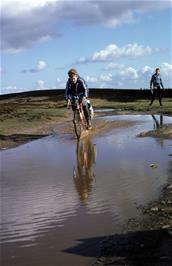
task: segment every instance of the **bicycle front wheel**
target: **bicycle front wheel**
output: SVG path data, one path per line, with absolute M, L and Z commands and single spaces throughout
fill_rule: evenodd
M 80 115 L 78 110 L 77 109 L 74 113 L 74 118 L 73 122 L 74 124 L 74 128 L 77 139 L 81 139 L 80 138 L 84 129 L 80 119 Z

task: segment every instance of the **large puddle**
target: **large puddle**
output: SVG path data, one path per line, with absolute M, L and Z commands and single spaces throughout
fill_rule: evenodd
M 143 131 L 150 130 L 154 128 L 161 127 L 163 123 L 172 123 L 172 118 L 168 117 L 145 115 L 119 115 L 117 116 L 106 116 L 106 120 L 127 120 L 136 121 L 135 125 L 125 128 L 116 128 L 103 135 L 84 139 L 78 144 L 73 140 L 56 136 L 52 136 L 28 143 L 19 147 L 1 152 L 1 189 L 0 193 L 1 203 L 1 229 L 0 233 L 1 245 L 1 265 L 6 266 L 79 266 L 89 265 L 96 255 L 98 244 L 103 237 L 110 234 L 124 232 L 128 218 L 142 217 L 138 206 L 147 204 L 158 197 L 162 187 L 172 180 L 170 169 L 171 157 L 167 155 L 172 154 L 172 145 L 170 140 L 147 138 L 137 138 L 136 135 Z M 153 163 L 157 164 L 157 169 L 149 166 Z

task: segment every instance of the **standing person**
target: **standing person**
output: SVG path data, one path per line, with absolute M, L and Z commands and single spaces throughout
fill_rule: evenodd
M 68 76 L 69 76 L 68 80 L 66 84 L 66 89 L 65 94 L 67 102 L 68 107 L 71 102 L 72 108 L 72 110 L 75 111 L 75 106 L 73 105 L 74 101 L 74 97 L 78 96 L 79 97 L 79 101 L 83 103 L 83 109 L 87 123 L 88 130 L 89 129 L 91 129 L 91 116 L 89 110 L 88 104 L 86 99 L 88 96 L 88 88 L 86 83 L 84 79 L 79 76 L 76 69 L 70 69 L 68 72 Z
M 156 68 L 155 72 L 152 76 L 150 82 L 150 88 L 152 93 L 152 97 L 151 102 L 149 105 L 151 106 L 154 101 L 156 96 L 157 96 L 159 100 L 160 106 L 162 106 L 162 102 L 161 87 L 164 91 L 164 88 L 160 74 L 160 69 L 158 68 Z M 153 84 L 153 88 L 152 90 L 152 86 Z

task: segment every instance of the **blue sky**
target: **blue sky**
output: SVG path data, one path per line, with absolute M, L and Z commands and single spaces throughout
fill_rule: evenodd
M 172 55 L 171 38 L 172 26 L 171 21 L 172 1 L 158 0 L 133 1 L 131 0 L 112 1 L 98 0 L 63 1 L 55 0 L 2 0 L 1 10 L 2 14 L 1 19 L 2 42 L 1 47 L 2 52 L 1 63 L 1 93 L 5 93 L 29 90 L 48 89 L 65 88 L 65 84 L 67 79 L 67 72 L 70 67 L 75 67 L 79 73 L 87 82 L 89 87 L 110 88 L 132 88 L 149 87 L 149 80 L 154 71 L 157 66 L 161 68 L 162 79 L 165 87 L 172 87 Z

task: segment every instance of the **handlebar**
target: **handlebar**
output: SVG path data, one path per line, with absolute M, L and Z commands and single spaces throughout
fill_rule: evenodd
M 78 96 L 74 96 L 73 98 L 75 101 L 79 101 L 82 97 L 82 103 L 85 104 L 86 104 L 87 98 L 86 97 L 82 95 L 83 96 L 79 95 Z M 66 105 L 67 109 L 70 109 L 71 105 L 71 101 L 69 98 L 67 101 L 67 107 Z

